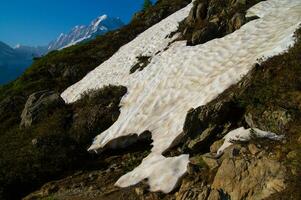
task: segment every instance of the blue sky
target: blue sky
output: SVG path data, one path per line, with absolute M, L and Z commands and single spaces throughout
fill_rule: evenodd
M 135 12 L 141 9 L 141 5 L 143 4 L 143 0 L 1 0 L 0 7 L 0 40 L 12 46 L 14 46 L 19 43 L 25 45 L 45 45 L 58 36 L 62 32 L 66 33 L 67 32 L 76 25 L 88 24 L 92 20 L 98 16 L 105 14 L 114 17 L 119 17 L 126 23 L 128 23 Z

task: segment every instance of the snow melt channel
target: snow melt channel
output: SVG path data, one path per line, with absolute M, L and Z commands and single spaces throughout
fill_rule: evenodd
M 293 33 L 298 27 L 301 20 L 301 0 L 271 0 L 258 3 L 248 11 L 248 15 L 255 15 L 262 17 L 248 23 L 233 33 L 222 38 L 213 40 L 201 45 L 193 46 L 185 46 L 186 41 L 175 42 L 168 49 L 164 51 L 172 38 L 165 37 L 177 29 L 178 23 L 188 16 L 192 4 L 168 17 L 144 32 L 131 42 L 124 46 L 108 60 L 91 72 L 79 82 L 75 84 L 62 93 L 63 99 L 68 103 L 76 101 L 86 90 L 101 88 L 108 84 L 123 85 L 128 88 L 128 93 L 121 101 L 121 114 L 113 126 L 95 138 L 90 150 L 97 150 L 109 146 L 111 141 L 118 138 L 147 130 L 152 131 L 153 147 L 152 151 L 137 168 L 122 177 L 117 181 L 116 186 L 125 187 L 136 184 L 144 179 L 148 179 L 151 191 L 162 191 L 167 193 L 173 190 L 177 183 L 179 178 L 185 174 L 189 160 L 189 155 L 183 155 L 166 159 L 161 153 L 171 146 L 174 140 L 181 134 L 186 114 L 190 108 L 206 104 L 231 85 L 237 83 L 252 67 L 258 59 L 272 56 L 287 50 L 294 42 Z M 130 68 L 138 62 L 137 56 L 152 56 L 151 63 L 142 71 L 129 75 Z

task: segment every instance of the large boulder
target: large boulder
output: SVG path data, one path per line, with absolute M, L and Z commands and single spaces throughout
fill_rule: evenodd
M 188 42 L 192 44 L 192 45 L 201 44 L 218 37 L 219 34 L 218 27 L 219 29 L 218 24 L 211 22 L 209 22 L 204 28 L 200 30 L 196 30 L 196 31 L 192 33 L 192 36 L 191 41 Z
M 286 171 L 285 167 L 278 161 L 274 159 L 268 157 L 265 152 L 261 152 L 260 156 L 253 157 L 248 155 L 234 157 L 228 156 L 223 160 L 216 174 L 212 185 L 212 189 L 220 190 L 222 189 L 226 194 L 230 195 L 232 200 L 251 199 L 262 199 L 266 198 L 275 193 L 283 191 L 286 187 L 285 183 Z
M 288 172 L 284 164 L 277 160 L 275 158 L 269 151 L 262 148 L 254 147 L 255 144 L 244 145 L 238 144 L 234 144 L 234 145 L 226 149 L 224 155 L 219 158 L 210 157 L 209 153 L 191 158 L 192 169 L 184 179 L 178 192 L 176 195 L 176 200 L 219 200 L 223 199 L 240 200 L 244 200 L 263 199 L 271 197 L 274 194 L 284 191 L 287 187 L 287 178 Z M 256 152 L 254 152 L 254 148 L 256 148 Z
M 26 103 L 21 115 L 21 121 L 20 126 L 21 128 L 30 127 L 33 123 L 37 122 L 47 115 L 47 113 L 54 111 L 52 110 L 62 105 L 64 105 L 64 101 L 63 100 L 60 96 L 60 94 L 52 91 L 40 91 L 34 93 L 30 95 Z

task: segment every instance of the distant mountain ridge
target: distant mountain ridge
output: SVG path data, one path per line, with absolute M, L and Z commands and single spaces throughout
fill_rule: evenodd
M 59 37 L 55 40 L 50 43 L 48 47 L 48 51 L 60 49 L 71 46 L 80 42 L 92 39 L 99 35 L 102 35 L 109 31 L 115 30 L 125 25 L 124 24 L 119 18 L 113 18 L 106 15 L 102 15 L 91 22 L 90 25 L 85 26 L 87 25 L 76 26 L 67 34 L 61 33 Z
M 0 84 L 3 84 L 13 80 L 23 73 L 25 69 L 31 65 L 34 57 L 40 57 L 46 54 L 51 51 L 55 50 L 59 50 L 76 44 L 81 42 L 90 40 L 95 38 L 96 36 L 105 34 L 106 32 L 115 30 L 125 25 L 119 18 L 113 18 L 106 15 L 102 15 L 95 19 L 88 25 L 75 26 L 68 34 L 61 33 L 59 37 L 45 46 L 36 46 L 34 47 L 30 46 L 18 45 L 13 48 L 3 42 L 0 41 Z
M 5 83 L 14 79 L 18 76 L 23 73 L 26 68 L 31 65 L 32 61 L 34 57 L 38 57 L 46 53 L 47 49 L 44 47 L 33 47 L 21 46 L 19 45 L 15 48 L 13 48 L 3 42 L 0 41 L 0 84 L 1 84 Z

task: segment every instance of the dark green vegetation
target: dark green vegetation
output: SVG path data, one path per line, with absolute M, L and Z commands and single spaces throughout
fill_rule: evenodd
M 0 157 L 1 157 L 0 166 L 0 184 L 3 188 L 4 196 L 9 199 L 13 199 L 25 194 L 34 187 L 54 178 L 66 174 L 67 170 L 72 170 L 84 167 L 84 162 L 90 161 L 94 158 L 85 151 L 93 139 L 92 138 L 112 125 L 117 119 L 119 115 L 119 104 L 121 97 L 127 92 L 125 87 L 108 86 L 98 91 L 92 91 L 88 94 L 84 95 L 82 99 L 74 104 L 68 105 L 63 104 L 48 111 L 47 107 L 38 112 L 43 113 L 43 118 L 28 128 L 20 129 L 17 124 L 9 129 L 1 135 Z M 16 189 L 19 193 L 15 193 Z
M 151 7 L 153 4 L 151 0 L 144 0 L 142 11 L 143 9 L 144 11 Z
M 119 117 L 119 101 L 126 91 L 125 87 L 109 86 L 99 91 L 90 92 L 79 101 L 71 105 L 61 104 L 54 108 L 43 108 L 41 117 L 28 128 L 20 129 L 21 114 L 28 97 L 35 92 L 47 90 L 60 93 L 72 84 L 80 80 L 90 71 L 113 55 L 121 46 L 129 42 L 146 29 L 188 4 L 190 0 L 159 0 L 156 4 L 146 10 L 136 14 L 130 24 L 116 31 L 110 32 L 89 42 L 73 46 L 60 51 L 54 51 L 43 57 L 36 59 L 33 65 L 19 78 L 10 84 L 0 87 L 0 198 L 17 199 L 35 189 L 50 180 L 64 176 L 70 171 L 84 167 L 85 163 L 95 157 L 87 154 L 86 150 L 94 136 L 108 128 Z

